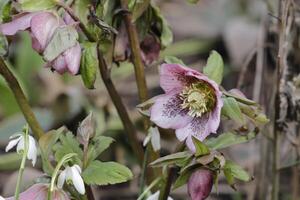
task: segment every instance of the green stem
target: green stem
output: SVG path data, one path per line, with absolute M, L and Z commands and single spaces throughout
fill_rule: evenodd
M 162 178 L 160 177 L 159 177 L 155 179 L 143 192 L 138 198 L 137 200 L 141 200 L 146 196 L 148 192 L 150 192 L 152 188 L 154 188 L 160 181 L 161 183 Z
M 44 133 L 31 108 L 28 101 L 25 96 L 17 80 L 6 64 L 3 58 L 1 56 L 0 58 L 0 73 L 4 78 L 8 84 L 13 93 L 18 104 L 22 112 L 34 135 L 36 139 L 39 139 Z
M 18 175 L 18 177 L 15 192 L 15 199 L 18 200 L 19 200 L 20 187 L 24 171 L 26 162 L 27 154 L 28 154 L 29 140 L 29 134 L 28 136 L 29 128 L 27 124 L 24 128 L 23 132 L 23 136 L 20 136 L 24 138 L 24 147 L 23 152 L 22 159 Z

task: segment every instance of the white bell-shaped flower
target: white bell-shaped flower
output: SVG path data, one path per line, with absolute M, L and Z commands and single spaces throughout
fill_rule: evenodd
M 25 139 L 23 133 L 18 133 L 20 134 L 16 134 L 10 137 L 10 141 L 6 147 L 6 153 L 14 147 L 17 146 L 17 152 L 20 153 L 23 151 L 24 151 L 25 145 Z M 28 135 L 28 147 L 27 158 L 30 160 L 32 160 L 32 165 L 34 166 L 36 162 L 37 158 L 37 145 L 35 140 L 32 136 Z
M 85 189 L 84 182 L 81 176 L 81 169 L 78 165 L 74 165 L 71 167 L 67 166 L 60 174 L 58 178 L 57 186 L 58 188 L 62 188 L 64 184 L 64 182 L 71 183 L 72 183 L 77 191 L 81 194 L 85 194 Z
M 160 191 L 158 191 L 148 197 L 147 200 L 158 200 L 159 198 Z M 167 200 L 172 200 L 174 199 L 170 197 L 169 196 Z
M 0 197 L 0 200 L 4 200 L 6 199 L 1 196 Z

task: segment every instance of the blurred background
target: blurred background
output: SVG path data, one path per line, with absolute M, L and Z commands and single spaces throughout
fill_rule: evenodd
M 261 103 L 268 117 L 272 118 L 274 91 L 277 42 L 276 24 L 278 20 L 277 5 L 276 1 L 269 0 L 200 0 L 198 4 L 190 4 L 182 0 L 159 0 L 155 3 L 160 7 L 174 34 L 174 43 L 160 53 L 160 60 L 146 67 L 148 85 L 152 97 L 163 92 L 160 88 L 157 66 L 163 61 L 165 56 L 175 56 L 181 59 L 188 65 L 198 70 L 202 69 L 210 51 L 214 49 L 222 55 L 225 62 L 225 76 L 223 80 L 223 85 L 226 89 L 239 88 L 250 98 Z M 116 139 L 112 149 L 106 152 L 102 160 L 116 160 L 130 167 L 137 176 L 140 170 L 128 144 L 120 120 L 99 76 L 94 90 L 85 89 L 80 78 L 67 75 L 61 76 L 43 67 L 44 63 L 39 55 L 32 50 L 29 34 L 24 32 L 15 37 L 10 48 L 10 55 L 11 67 L 17 76 L 44 130 L 49 130 L 65 125 L 71 130 L 75 132 L 80 121 L 92 110 L 97 121 L 99 131 Z M 238 145 L 223 151 L 226 156 L 239 163 L 253 175 L 254 180 L 247 184 L 238 184 L 236 192 L 225 183 L 225 179 L 221 176 L 218 188 L 218 192 L 214 189 L 209 199 L 231 199 L 235 200 L 244 199 L 270 199 L 272 179 L 272 146 L 270 140 L 272 128 L 272 124 L 263 128 L 261 134 L 254 140 L 247 144 Z M 0 191 L 3 196 L 11 196 L 14 192 L 20 158 L 16 153 L 3 153 L 9 136 L 22 129 L 25 121 L 13 96 L 2 78 L 0 80 Z M 112 77 L 130 113 L 130 117 L 142 131 L 141 116 L 135 108 L 138 102 L 133 66 L 127 62 L 112 67 Z M 291 144 L 288 140 L 282 142 L 281 149 L 281 166 L 280 199 L 298 199 L 299 181 L 298 167 L 293 165 L 297 158 L 297 146 Z M 138 190 L 136 177 L 133 182 L 111 186 L 93 188 L 97 197 L 102 200 L 136 199 Z M 162 134 L 162 156 L 174 151 L 176 141 L 175 134 Z M 42 175 L 38 168 L 32 169 L 29 164 L 25 172 L 23 188 L 27 188 L 36 178 Z M 174 199 L 188 199 L 186 188 L 182 187 L 170 193 Z M 138 135 L 141 142 L 145 139 L 145 135 L 141 130 Z M 232 125 L 228 123 L 223 123 L 221 129 Z

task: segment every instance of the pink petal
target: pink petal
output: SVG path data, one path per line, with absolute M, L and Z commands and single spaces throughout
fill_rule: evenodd
M 188 184 L 188 193 L 192 200 L 202 200 L 206 199 L 209 195 L 212 189 L 213 183 L 213 173 L 209 170 L 204 169 L 200 169 L 193 173 L 189 179 Z
M 40 47 L 42 51 L 43 51 L 51 38 L 54 32 L 59 25 L 59 20 L 57 16 L 50 12 L 42 12 L 32 17 L 31 24 L 31 28 L 32 36 L 40 43 Z
M 152 63 L 159 58 L 159 55 L 161 47 L 159 42 L 157 40 L 153 35 L 147 35 L 141 43 L 140 46 L 141 50 L 142 58 L 146 65 L 148 65 Z
M 32 41 L 32 48 L 39 53 L 42 53 L 43 50 L 39 41 L 34 37 L 32 33 L 30 33 L 30 34 Z
M 75 46 L 69 49 L 63 53 L 67 67 L 68 71 L 73 75 L 76 75 L 78 72 L 80 68 L 81 52 L 81 48 L 78 42 Z
M 15 16 L 13 20 L 11 22 L 5 23 L 0 25 L 0 32 L 1 32 L 5 35 L 14 35 L 19 31 L 25 30 L 29 28 L 30 26 L 30 22 L 32 18 L 33 17 L 37 14 L 39 13 L 35 12 L 32 12 L 34 13 L 23 13 Z
M 180 105 L 182 101 L 178 96 L 179 91 L 172 91 L 170 93 L 158 96 L 155 100 L 155 101 L 154 105 L 150 108 L 150 120 L 152 121 L 159 126 L 168 129 L 168 128 L 177 129 L 186 126 L 192 119 L 193 118 L 186 114 L 188 113 L 182 109 Z
M 62 74 L 67 71 L 67 64 L 65 60 L 65 57 L 62 55 L 58 56 L 52 63 L 52 66 L 54 70 L 61 74 Z
M 193 74 L 198 75 L 202 75 L 200 73 L 192 69 L 183 66 L 178 64 L 162 64 L 160 68 L 160 85 L 165 92 L 167 92 L 171 91 L 175 89 L 180 90 L 185 86 L 191 82 L 193 78 L 193 76 L 191 80 L 191 76 L 187 76 L 187 72 L 191 75 Z

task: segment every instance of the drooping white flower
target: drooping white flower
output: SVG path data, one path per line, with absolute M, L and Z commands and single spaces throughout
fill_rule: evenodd
M 71 183 L 72 183 L 77 191 L 81 194 L 85 194 L 85 189 L 83 180 L 81 176 L 81 169 L 78 165 L 74 165 L 70 167 L 68 166 L 61 172 L 58 178 L 57 186 L 58 188 L 62 188 L 64 184 L 64 182 Z
M 6 147 L 6 152 L 7 152 L 17 145 L 17 153 L 22 153 L 20 152 L 24 151 L 25 145 L 25 138 L 23 133 L 19 133 L 10 137 L 10 141 Z M 27 158 L 30 160 L 32 160 L 32 165 L 34 166 L 36 162 L 37 158 L 37 145 L 35 140 L 32 136 L 28 135 L 28 147 Z
M 0 200 L 4 200 L 6 199 L 1 196 L 0 197 Z
M 148 197 L 147 200 L 158 200 L 159 198 L 160 191 L 158 191 Z M 172 200 L 174 199 L 170 197 L 169 196 L 167 200 Z

